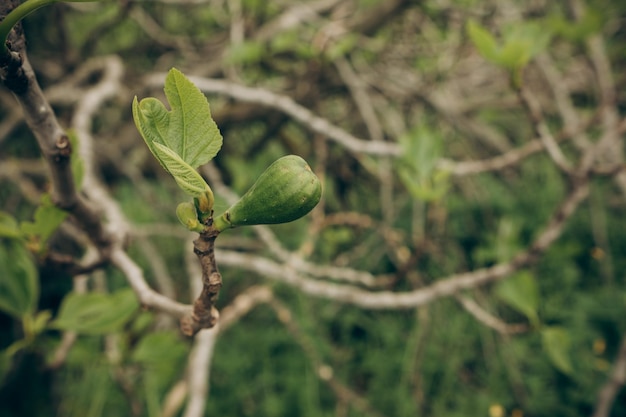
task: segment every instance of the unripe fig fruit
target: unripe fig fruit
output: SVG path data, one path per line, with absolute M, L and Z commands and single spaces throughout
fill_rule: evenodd
M 294 155 L 288 155 L 277 160 L 268 167 L 241 199 L 220 216 L 215 218 L 214 225 L 220 231 L 229 228 L 246 225 L 286 223 L 298 219 L 312 210 L 317 204 L 321 197 L 321 183 L 309 166 L 301 157 Z

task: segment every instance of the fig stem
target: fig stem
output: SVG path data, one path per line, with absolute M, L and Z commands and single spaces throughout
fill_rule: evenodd
M 219 216 L 214 218 L 213 221 L 213 226 L 220 232 L 230 228 L 234 227 L 228 219 L 229 217 L 229 211 L 225 212 Z
M 197 256 L 201 264 L 203 287 L 201 293 L 194 302 L 192 311 L 181 319 L 181 329 L 183 333 L 189 336 L 193 336 L 199 331 L 204 328 L 212 328 L 217 324 L 219 317 L 219 312 L 215 306 L 222 284 L 222 278 L 217 266 L 215 258 L 215 241 L 220 232 L 213 225 L 209 225 L 199 236 L 194 242 L 194 252 Z

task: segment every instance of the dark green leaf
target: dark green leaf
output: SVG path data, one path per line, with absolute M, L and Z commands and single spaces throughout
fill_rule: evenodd
M 544 349 L 553 365 L 562 372 L 566 374 L 573 374 L 573 369 L 569 354 L 570 342 L 570 337 L 568 332 L 566 329 L 559 327 L 554 326 L 543 328 L 541 332 L 543 345 Z
M 8 355 L 5 351 L 0 351 L 0 387 L 2 386 L 5 379 L 9 372 L 10 372 L 12 363 L 13 363 L 12 359 L 12 355 Z
M 97 293 L 78 294 L 72 293 L 67 295 L 63 301 L 58 317 L 50 324 L 53 328 L 76 331 L 80 333 L 91 334 L 103 334 L 117 332 L 124 326 L 136 311 L 139 305 L 135 295 L 131 289 L 124 289 L 111 294 Z
M 498 46 L 494 37 L 489 31 L 473 20 L 467 22 L 466 30 L 472 42 L 484 58 L 495 63 L 498 53 Z
M 165 387 L 171 384 L 173 380 L 181 375 L 184 370 L 184 364 L 185 358 L 189 350 L 188 346 L 175 332 L 167 331 L 162 331 L 148 334 L 140 340 L 132 355 L 132 360 L 141 364 L 146 373 L 145 377 L 150 379 L 154 383 L 156 387 Z
M 241 42 L 232 46 L 228 53 L 227 61 L 232 64 L 250 64 L 258 62 L 261 60 L 266 52 L 266 48 L 264 43 L 251 41 L 244 41 L 246 42 Z
M 21 238 L 22 234 L 14 217 L 8 213 L 0 211 L 0 238 L 10 238 L 14 239 Z
M 21 228 L 24 234 L 37 237 L 42 245 L 46 242 L 53 233 L 65 219 L 68 214 L 54 205 L 49 194 L 44 194 L 41 198 L 40 204 L 37 208 L 34 215 L 34 222 L 24 222 L 21 224 Z
M 539 321 L 537 310 L 539 303 L 539 292 L 535 277 L 530 272 L 522 271 L 511 277 L 500 282 L 496 288 L 496 294 L 501 300 L 514 309 L 523 314 L 535 325 L 538 325 Z
M 167 332 L 156 332 L 148 334 L 143 337 L 135 349 L 132 356 L 132 360 L 151 366 L 158 366 L 181 358 L 187 350 L 187 345 L 174 333 L 169 331 Z
M 16 318 L 20 319 L 25 315 L 35 311 L 39 295 L 38 271 L 30 254 L 21 241 L 13 241 L 0 240 L 0 309 Z

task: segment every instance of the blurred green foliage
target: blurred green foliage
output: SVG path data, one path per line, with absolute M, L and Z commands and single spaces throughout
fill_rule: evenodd
M 594 180 L 590 198 L 568 222 L 563 235 L 534 266 L 502 281 L 469 292 L 483 307 L 506 322 L 532 325 L 526 334 L 502 335 L 478 322 L 453 299 L 446 299 L 409 311 L 371 311 L 307 296 L 292 287 L 267 281 L 279 299 L 293 312 L 289 327 L 268 304 L 259 306 L 219 336 L 212 362 L 210 392 L 205 415 L 252 416 L 488 416 L 490 406 L 501 405 L 509 416 L 549 417 L 590 415 L 626 328 L 626 221 L 623 215 L 624 204 L 609 179 Z M 42 265 L 29 253 L 25 233 L 39 222 L 49 225 L 54 214 L 22 196 L 19 186 L 2 177 L 0 196 L 5 213 L 0 213 L 0 351 L 0 417 L 35 416 L 157 416 L 171 387 L 185 375 L 190 345 L 162 315 L 137 309 L 123 275 L 109 266 L 101 272 L 111 294 L 91 294 L 84 307 L 103 303 L 110 326 L 80 334 L 61 367 L 50 368 L 62 336 L 54 327 L 82 330 L 80 325 L 65 322 L 82 316 L 69 312 L 71 277 Z M 311 239 L 313 263 L 345 265 L 396 278 L 387 290 L 405 291 L 429 284 L 449 274 L 488 266 L 507 260 L 532 242 L 568 190 L 568 183 L 546 155 L 536 155 L 504 171 L 452 178 L 436 168 L 433 158 L 480 159 L 492 155 L 483 143 L 462 144 L 461 133 L 447 133 L 444 119 L 426 104 L 418 110 L 429 115 L 427 123 L 412 123 L 403 137 L 392 139 L 405 144 L 405 155 L 394 168 L 394 222 L 385 226 L 397 232 L 403 248 L 416 256 L 410 272 L 399 270 L 393 247 L 385 247 L 382 228 L 343 224 L 325 228 L 313 239 L 307 235 L 310 218 L 272 228 L 285 247 L 295 249 Z M 226 11 L 190 2 L 106 2 L 70 7 L 61 4 L 31 16 L 24 23 L 32 60 L 45 87 L 90 56 L 116 53 L 124 58 L 129 88 L 145 74 L 178 66 L 199 69 L 216 63 L 243 79 L 284 88 L 317 113 L 348 129 L 363 133 L 363 127 L 349 123 L 355 110 L 332 69 L 334 58 L 343 57 L 370 64 L 396 58 L 383 53 L 401 31 L 390 21 L 369 34 L 349 33 L 323 49 L 317 23 L 304 23 L 269 40 L 250 39 L 228 48 L 223 56 L 214 55 L 230 23 Z M 381 221 L 380 184 L 366 158 L 349 154 L 334 144 L 325 144 L 297 124 L 269 112 L 238 122 L 225 101 L 212 110 L 224 137 L 224 150 L 214 159 L 226 182 L 241 195 L 270 162 L 287 153 L 301 154 L 314 168 L 325 152 L 326 174 L 324 196 L 327 215 L 356 211 Z M 539 50 L 579 51 L 581 41 L 600 30 L 611 10 L 624 17 L 626 10 L 619 2 L 589 1 L 590 13 L 574 26 L 557 4 L 549 6 L 542 27 L 530 20 L 496 35 L 485 21 L 469 27 L 459 23 L 451 10 L 470 18 L 481 2 L 463 0 L 442 8 L 435 0 L 405 7 L 428 23 L 410 34 L 415 47 L 451 41 L 463 54 L 475 46 L 486 59 L 513 71 L 527 65 Z M 101 173 L 126 216 L 141 230 L 156 229 L 149 236 L 172 278 L 177 299 L 189 301 L 184 259 L 190 235 L 156 232 L 160 225 L 178 226 L 174 211 L 183 194 L 163 172 L 146 161 L 136 165 L 143 175 L 140 186 L 128 179 L 103 152 Z M 475 115 L 518 146 L 532 136 L 527 121 L 512 107 L 494 105 L 476 109 Z M 450 76 L 435 50 L 406 48 L 410 65 L 426 80 L 441 81 Z M 225 306 L 243 290 L 265 280 L 260 276 L 224 265 L 220 305 Z M 278 2 L 246 0 L 240 3 L 250 31 L 283 12 Z M 32 136 L 22 127 L 0 143 L 1 158 L 35 158 Z M 143 269 L 151 286 L 159 285 L 153 266 L 137 241 L 129 241 L 129 253 Z M 616 70 L 625 64 L 623 26 L 606 45 Z M 157 22 L 168 37 L 157 39 L 128 12 L 134 8 Z M 98 129 L 115 146 L 125 146 L 118 124 Z M 238 228 L 228 244 L 255 241 L 252 231 Z M 121 109 L 116 124 L 131 123 L 130 102 L 115 102 Z M 622 389 L 610 417 L 626 415 L 626 394 Z M 332 371 L 332 380 L 346 390 L 338 390 L 318 375 L 323 365 Z M 594 96 L 583 92 L 574 98 L 595 112 Z M 201 60 L 190 59 L 182 45 L 200 50 Z M 53 246 L 61 244 L 44 228 L 38 229 Z M 382 1 L 358 1 L 362 9 L 378 6 Z M 94 330 L 89 310 L 81 323 Z M 216 194 L 217 212 L 229 205 Z M 623 95 L 619 97 L 620 112 L 626 109 Z M 144 146 L 137 133 L 132 143 Z M 58 65 L 46 72 L 46 62 Z M 361 409 L 354 398 L 366 400 Z M 567 56 L 558 65 L 568 66 Z

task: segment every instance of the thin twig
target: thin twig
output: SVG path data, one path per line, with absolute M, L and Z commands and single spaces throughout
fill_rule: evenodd
M 546 52 L 538 55 L 535 59 L 536 64 L 543 73 L 549 87 L 552 91 L 557 109 L 563 121 L 563 126 L 566 131 L 570 133 L 574 143 L 580 151 L 586 151 L 591 146 L 591 142 L 582 128 L 580 116 L 576 110 L 571 99 L 571 92 L 566 83 L 562 82 L 563 75 L 558 71 L 550 55 Z
M 183 417 L 199 417 L 203 416 L 209 387 L 210 371 L 210 365 L 219 329 L 217 326 L 210 329 L 206 329 L 196 335 L 194 346 L 190 354 L 189 361 L 191 368 L 188 378 L 189 397 Z
M 528 114 L 535 132 L 541 141 L 548 154 L 557 166 L 563 171 L 567 173 L 572 173 L 573 169 L 572 165 L 567 159 L 561 150 L 544 120 L 540 105 L 537 99 L 527 86 L 522 86 L 516 90 L 520 99 Z
M 112 249 L 110 258 L 112 264 L 118 268 L 125 276 L 143 306 L 153 308 L 170 314 L 175 317 L 181 318 L 189 314 L 191 306 L 187 304 L 183 304 L 162 295 L 150 288 L 146 281 L 142 270 L 128 255 L 121 247 L 116 246 Z
M 384 142 L 384 132 L 378 116 L 375 110 L 365 84 L 354 70 L 346 58 L 339 58 L 334 61 L 339 74 L 351 93 L 358 110 L 372 140 L 378 142 Z M 379 191 L 379 200 L 381 203 L 381 210 L 385 224 L 389 225 L 393 223 L 395 208 L 393 202 L 393 174 L 391 161 L 387 158 L 379 158 L 378 165 L 378 176 L 380 180 Z
M 613 368 L 611 375 L 598 394 L 598 398 L 594 412 L 592 417 L 608 417 L 616 397 L 620 390 L 626 383 L 626 333 L 622 339 L 621 345 L 615 362 Z
M 329 364 L 324 363 L 313 342 L 309 336 L 305 333 L 294 319 L 292 314 L 288 307 L 277 299 L 268 305 L 275 311 L 277 317 L 286 328 L 301 347 L 316 371 L 318 378 L 328 384 L 337 397 L 338 401 L 355 408 L 360 415 L 378 417 L 382 415 L 373 408 L 366 397 L 362 396 L 338 380 L 335 376 L 332 368 Z
M 457 295 L 456 298 L 463 308 L 481 323 L 495 330 L 501 334 L 516 334 L 525 332 L 529 330 L 529 326 L 526 324 L 509 324 L 494 316 L 485 310 L 473 300 L 470 298 L 465 296 Z
M 48 365 L 49 369 L 58 369 L 64 364 L 67 357 L 77 338 L 77 332 L 73 331 L 65 331 L 62 336 L 61 341 L 56 348 Z M 83 294 L 87 292 L 87 281 L 88 277 L 84 275 L 79 276 L 75 276 L 73 280 L 73 292 L 77 294 Z M 88 259 L 94 257 L 95 253 L 93 252 L 88 252 L 84 257 Z

